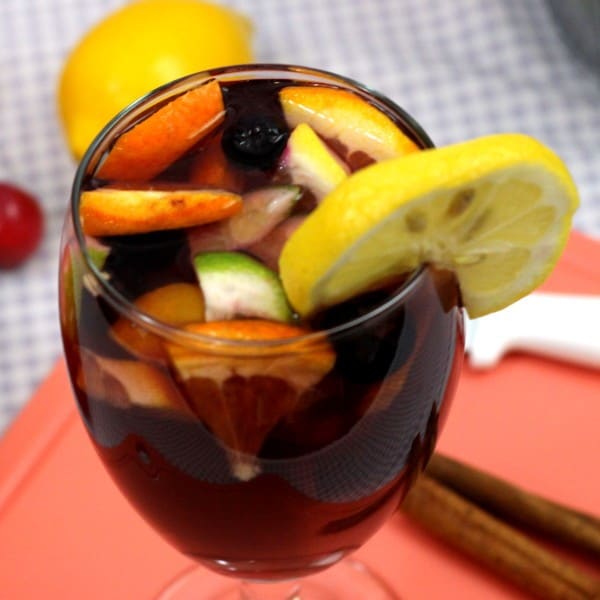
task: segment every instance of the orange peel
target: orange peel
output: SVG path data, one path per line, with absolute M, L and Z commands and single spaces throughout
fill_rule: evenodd
M 175 161 L 222 121 L 226 115 L 220 86 L 217 81 L 212 80 L 175 98 L 119 137 L 96 173 L 97 177 L 109 180 L 132 181 L 143 181 L 152 179 Z
M 194 226 L 220 220 L 236 214 L 242 207 L 242 197 L 236 194 L 219 190 L 138 190 L 107 188 L 83 191 L 80 202 L 80 217 L 84 233 L 93 236 L 125 235 Z
M 198 285 L 187 283 L 172 283 L 153 290 L 144 294 L 135 300 L 134 305 L 140 311 L 163 323 L 173 326 L 179 326 L 204 319 L 205 308 L 203 295 Z M 160 362 L 165 360 L 167 356 L 161 338 L 133 322 L 125 317 L 120 317 L 111 327 L 109 331 L 112 338 L 134 355 L 151 360 Z
M 356 94 L 345 90 L 313 86 L 289 86 L 282 89 L 279 93 L 286 121 L 290 127 L 295 127 L 303 123 L 310 125 L 318 134 L 329 140 L 335 140 L 345 148 L 346 161 L 352 163 L 352 154 L 357 153 L 367 154 L 371 158 L 376 161 L 405 155 L 419 150 L 418 146 L 383 112 Z

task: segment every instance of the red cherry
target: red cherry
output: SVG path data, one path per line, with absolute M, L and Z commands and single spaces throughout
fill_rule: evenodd
M 41 239 L 43 231 L 43 215 L 38 203 L 30 194 L 8 183 L 0 182 L 0 268 L 6 269 L 15 267 L 24 261 L 35 251 Z

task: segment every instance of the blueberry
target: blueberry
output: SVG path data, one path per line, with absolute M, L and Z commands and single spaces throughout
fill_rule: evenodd
M 244 166 L 266 169 L 272 166 L 278 158 L 285 146 L 289 133 L 286 127 L 265 116 L 243 116 L 223 133 L 222 144 L 225 154 L 232 160 Z

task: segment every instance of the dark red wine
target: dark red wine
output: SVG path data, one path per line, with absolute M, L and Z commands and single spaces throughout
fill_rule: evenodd
M 246 217 L 184 227 L 87 238 L 87 263 L 70 228 L 64 236 L 61 278 L 61 322 L 66 356 L 80 410 L 95 447 L 112 477 L 139 512 L 178 549 L 222 573 L 263 579 L 291 577 L 322 569 L 363 544 L 398 506 L 414 477 L 428 460 L 455 385 L 461 359 L 461 322 L 459 290 L 451 275 L 428 268 L 392 280 L 303 319 L 278 295 L 277 256 L 288 235 L 321 202 L 321 188 L 292 166 L 290 142 L 294 129 L 279 100 L 281 88 L 308 83 L 280 78 L 269 80 L 225 80 L 220 83 L 225 112 L 223 119 L 166 168 L 147 181 L 109 181 L 90 170 L 85 181 L 85 190 L 226 190 L 243 198 Z M 210 342 L 207 325 L 223 332 L 235 327 L 293 333 L 276 352 L 260 341 L 252 351 Z M 334 138 L 319 137 L 347 174 L 375 160 L 366 152 L 351 151 Z M 372 103 L 420 145 L 409 124 L 376 99 L 360 91 L 362 101 Z M 231 263 L 215 262 L 207 277 L 197 258 L 212 253 Z M 237 287 L 245 277 L 256 283 L 241 294 Z M 266 288 L 258 303 L 250 298 L 257 286 Z M 177 338 L 178 329 L 192 335 Z

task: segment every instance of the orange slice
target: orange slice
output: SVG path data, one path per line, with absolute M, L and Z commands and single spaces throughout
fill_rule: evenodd
M 280 90 L 280 99 L 288 125 L 293 128 L 303 123 L 310 125 L 319 135 L 330 140 L 335 140 L 346 148 L 346 161 L 353 163 L 351 156 L 356 153 L 365 153 L 376 161 L 404 155 L 419 150 L 418 146 L 396 126 L 387 115 L 355 94 L 345 90 L 311 86 L 289 86 Z
M 184 347 L 174 344 L 168 344 L 167 349 L 172 361 L 186 374 L 200 373 L 212 374 L 220 383 L 228 374 L 219 368 L 220 374 L 212 372 L 211 368 L 205 368 L 214 360 L 217 365 L 236 365 L 236 373 L 246 377 L 259 373 L 285 378 L 292 387 L 300 392 L 317 383 L 332 367 L 335 359 L 334 351 L 325 339 L 309 341 L 300 339 L 293 342 L 292 338 L 301 338 L 311 333 L 307 329 L 285 323 L 260 319 L 235 319 L 231 320 L 188 324 L 182 329 L 206 337 L 195 341 L 190 346 Z M 275 345 L 254 346 L 241 344 L 234 350 L 226 350 L 221 342 L 275 342 L 280 340 L 290 340 L 283 351 Z M 287 369 L 293 364 L 298 368 L 290 373 Z M 202 361 L 198 364 L 197 355 L 202 353 Z M 265 368 L 257 368 L 261 362 L 265 364 Z M 215 338 L 214 342 L 205 338 Z M 211 353 L 212 357 L 204 356 Z
M 204 320 L 204 313 L 205 309 L 203 296 L 199 286 L 187 283 L 173 283 L 156 289 L 144 294 L 135 300 L 134 304 L 138 310 L 164 323 L 175 326 Z M 162 341 L 158 336 L 137 325 L 125 317 L 121 317 L 110 328 L 111 337 L 133 354 L 150 360 L 161 361 L 167 358 Z
M 123 235 L 187 227 L 220 220 L 229 217 L 242 209 L 242 199 L 240 195 L 218 190 L 138 190 L 106 188 L 82 192 L 80 204 L 80 216 L 84 233 L 93 236 Z
M 127 181 L 142 181 L 152 179 L 170 165 L 223 120 L 225 112 L 221 90 L 217 81 L 211 81 L 204 85 L 189 91 L 176 98 L 121 135 L 98 170 L 97 176 L 104 179 Z
M 318 383 L 333 366 L 336 355 L 327 341 L 290 341 L 285 351 L 272 346 L 242 346 L 234 351 L 224 350 L 217 340 L 240 341 L 271 341 L 288 339 L 306 335 L 308 331 L 296 326 L 262 320 L 231 320 L 186 325 L 183 330 L 216 339 L 214 343 L 209 340 L 198 341 L 193 348 L 170 344 L 166 345 L 172 364 L 184 387 L 189 404 L 198 416 L 233 453 L 232 465 L 235 475 L 242 479 L 250 478 L 256 473 L 246 455 L 255 455 L 260 449 L 266 437 L 282 417 L 294 410 L 303 392 Z

